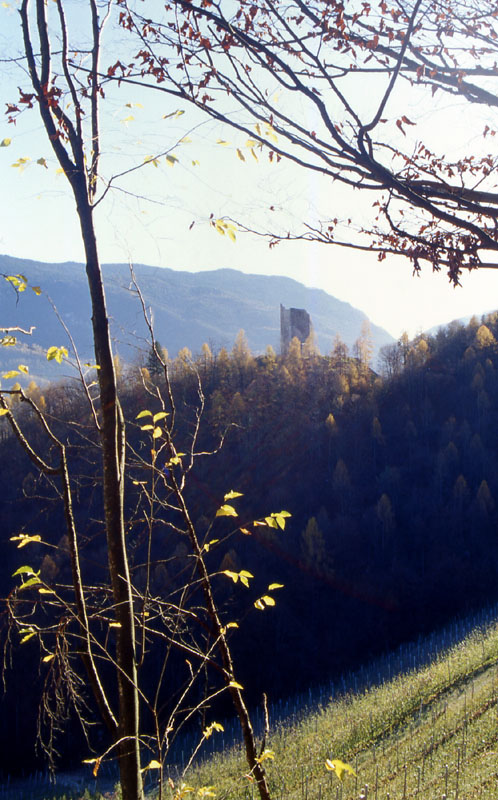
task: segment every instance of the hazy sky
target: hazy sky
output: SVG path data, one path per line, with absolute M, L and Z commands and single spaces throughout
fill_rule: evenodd
M 178 108 L 166 97 L 123 90 L 106 100 L 102 165 L 107 177 L 144 163 L 145 157 L 169 150 L 179 161 L 170 167 L 163 158 L 157 168 L 149 164 L 115 183 L 120 188 L 109 193 L 99 208 L 99 237 L 101 257 L 104 262 L 131 261 L 193 271 L 230 267 L 250 273 L 287 275 L 311 287 L 318 287 L 364 311 L 373 322 L 387 329 L 396 338 L 406 329 L 410 335 L 461 316 L 483 313 L 498 308 L 498 270 L 487 270 L 463 276 L 463 287 L 454 289 L 443 274 L 433 275 L 427 267 L 421 277 L 412 277 L 410 263 L 392 257 L 379 264 L 376 256 L 323 245 L 287 241 L 270 250 L 268 242 L 248 234 L 238 234 L 236 244 L 218 234 L 209 223 L 209 216 L 235 218 L 261 227 L 297 230 L 303 218 L 320 208 L 331 217 L 366 214 L 368 200 L 358 194 L 348 195 L 335 185 L 282 164 L 270 166 L 262 156 L 257 163 L 246 148 L 244 141 L 210 123 L 200 124 L 202 119 L 189 109 L 179 117 L 167 116 Z M 44 136 L 35 110 L 25 113 L 15 126 L 7 124 L 6 118 L 0 120 L 0 140 L 11 138 L 10 146 L 0 148 L 1 193 L 0 252 L 17 257 L 49 261 L 82 260 L 83 255 L 73 201 Z M 0 94 L 1 104 L 17 100 L 17 86 L 30 86 L 19 67 L 2 64 Z M 16 36 L 17 15 L 3 6 L 0 10 L 0 48 L 11 53 Z M 465 114 L 459 112 L 450 127 L 453 135 L 465 136 Z M 31 159 L 23 170 L 13 166 L 21 157 Z M 237 156 L 237 147 L 246 155 L 243 163 Z M 43 157 L 47 166 L 36 162 Z M 439 124 L 435 116 L 430 124 Z M 229 144 L 217 144 L 220 138 Z

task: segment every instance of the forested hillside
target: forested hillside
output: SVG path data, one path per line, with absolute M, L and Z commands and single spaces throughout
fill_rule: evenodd
M 204 403 L 197 452 L 216 454 L 197 455 L 184 492 L 192 519 L 213 543 L 208 554 L 212 571 L 248 571 L 255 576 L 249 588 L 225 579 L 214 584 L 227 618 L 241 621 L 232 641 L 242 680 L 251 700 L 258 703 L 264 690 L 272 699 L 328 677 L 451 617 L 496 597 L 498 565 L 497 509 L 498 487 L 497 391 L 498 385 L 498 313 L 409 341 L 406 337 L 382 350 L 383 376 L 370 369 L 371 344 L 365 336 L 358 341 L 353 355 L 338 338 L 330 355 L 321 356 L 294 340 L 286 357 L 276 356 L 270 347 L 264 356 L 253 357 L 241 333 L 231 350 L 213 354 L 206 344 L 194 360 L 186 349 L 169 365 L 176 407 L 176 451 L 188 453 L 200 406 Z M 4 597 L 13 585 L 12 574 L 24 562 L 40 570 L 43 578 L 62 586 L 69 580 L 69 557 L 56 485 L 36 473 L 2 417 L 0 452 L 2 493 L 1 590 Z M 150 550 L 146 533 L 147 517 L 138 494 L 147 478 L 144 462 L 149 447 L 137 416 L 145 409 L 157 412 L 157 389 L 164 386 L 160 367 L 151 352 L 147 368 L 121 373 L 120 380 L 129 441 L 128 535 L 135 584 L 143 587 L 150 578 L 150 592 L 173 596 L 189 565 L 185 547 L 165 515 L 156 519 Z M 28 392 L 67 442 L 77 501 L 74 514 L 85 541 L 82 551 L 86 582 L 97 588 L 105 577 L 100 486 L 95 483 L 96 444 L 88 402 L 77 384 L 55 384 L 43 391 L 32 384 Z M 36 692 L 46 679 L 42 663 L 37 687 L 40 652 L 29 640 L 14 654 L 1 723 L 2 759 L 26 761 L 26 741 L 35 735 Z M 12 407 L 27 436 L 51 459 L 50 447 L 43 430 L 26 405 L 13 397 Z M 281 509 L 293 515 L 284 529 L 244 524 Z M 214 516 L 230 489 L 243 493 L 237 502 L 238 520 Z M 253 602 L 273 581 L 282 584 L 274 608 L 256 609 Z M 40 535 L 44 542 L 19 551 L 9 537 L 21 534 Z M 62 753 L 75 755 L 75 733 L 61 742 Z M 156 466 L 166 474 L 173 467 L 158 455 Z

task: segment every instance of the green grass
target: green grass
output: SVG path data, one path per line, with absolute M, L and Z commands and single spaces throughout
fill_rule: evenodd
M 477 630 L 429 666 L 404 674 L 381 686 L 335 700 L 310 713 L 299 723 L 278 725 L 271 733 L 267 747 L 274 751 L 274 759 L 266 762 L 275 800 L 318 800 L 322 798 L 358 800 L 361 796 L 377 800 L 403 800 L 417 797 L 426 800 L 491 800 L 498 797 L 498 625 L 484 631 Z M 214 785 L 217 796 L 240 800 L 257 796 L 256 790 L 245 776 L 247 772 L 240 748 L 214 756 L 189 774 L 187 783 L 193 787 Z M 325 760 L 338 758 L 354 766 L 358 777 L 348 775 L 342 783 L 325 766 Z
M 295 723 L 282 723 L 272 726 L 266 748 L 273 750 L 274 758 L 265 762 L 274 800 L 406 800 L 413 798 L 430 800 L 498 800 L 498 624 L 484 629 L 478 629 L 428 666 L 405 673 L 379 686 L 325 703 Z M 199 787 L 212 786 L 218 799 L 247 800 L 258 797 L 257 789 L 247 776 L 247 769 L 241 747 L 213 755 L 182 778 L 194 790 L 184 794 L 188 798 L 198 798 Z M 326 759 L 342 759 L 354 768 L 357 777 L 348 775 L 342 783 L 325 766 Z M 167 783 L 163 796 L 169 800 L 175 797 L 182 779 L 178 779 L 174 789 Z

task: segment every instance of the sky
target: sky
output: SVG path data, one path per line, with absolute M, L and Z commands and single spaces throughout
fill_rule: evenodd
M 375 254 L 359 253 L 322 244 L 290 241 L 271 248 L 264 238 L 238 232 L 235 243 L 215 231 L 209 217 L 235 219 L 254 227 L 299 230 L 303 219 L 318 209 L 330 216 L 351 214 L 355 220 L 367 212 L 366 198 L 347 193 L 335 185 L 282 163 L 270 165 L 260 153 L 256 162 L 240 136 L 204 120 L 191 108 L 176 116 L 178 108 L 171 99 L 124 89 L 106 99 L 103 132 L 103 169 L 108 177 L 137 166 L 141 168 L 119 179 L 98 208 L 99 251 L 103 262 L 134 262 L 191 271 L 228 267 L 251 273 L 288 276 L 310 287 L 320 288 L 359 309 L 397 339 L 406 330 L 410 336 L 460 317 L 486 313 L 498 307 L 498 270 L 483 270 L 462 276 L 462 287 L 453 288 L 444 274 L 433 274 L 427 266 L 420 277 L 414 277 L 409 262 L 392 256 L 380 264 Z M 74 206 L 64 175 L 60 175 L 35 110 L 24 113 L 15 126 L 0 118 L 0 141 L 11 139 L 9 146 L 0 147 L 1 197 L 0 252 L 7 255 L 50 262 L 83 261 L 83 253 Z M 29 87 L 20 66 L 2 63 L 0 67 L 0 99 L 2 104 L 17 100 L 17 86 Z M 12 5 L 0 7 L 0 50 L 12 53 L 18 39 L 17 16 Z M 434 113 L 430 123 L 465 139 L 466 116 L 459 109 L 448 127 Z M 162 156 L 158 167 L 143 162 L 147 157 L 166 152 L 178 159 L 172 166 Z M 244 154 L 244 162 L 238 157 L 237 148 Z

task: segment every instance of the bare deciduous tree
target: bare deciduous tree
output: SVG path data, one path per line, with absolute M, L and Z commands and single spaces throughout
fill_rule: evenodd
M 408 257 L 416 271 L 425 260 L 436 270 L 445 267 L 451 281 L 458 284 L 463 269 L 496 266 L 494 255 L 498 249 L 497 223 L 496 156 L 489 144 L 496 133 L 492 111 L 498 104 L 495 64 L 498 46 L 498 12 L 492 0 L 458 0 L 449 4 L 438 0 L 408 0 L 350 3 L 339 0 L 291 0 L 246 0 L 211 2 L 188 0 L 147 4 L 118 0 L 122 9 L 121 24 L 140 40 L 134 63 L 115 62 L 109 72 L 177 95 L 203 109 L 205 113 L 242 133 L 267 152 L 270 160 L 284 159 L 335 182 L 371 195 L 371 219 L 341 220 L 341 212 L 332 199 L 323 219 L 312 220 L 302 229 L 272 238 L 299 238 L 377 252 L 382 260 L 390 253 Z M 437 117 L 446 121 L 447 131 L 431 125 L 431 116 L 442 96 L 450 108 Z M 457 136 L 462 112 L 465 116 L 464 135 Z

